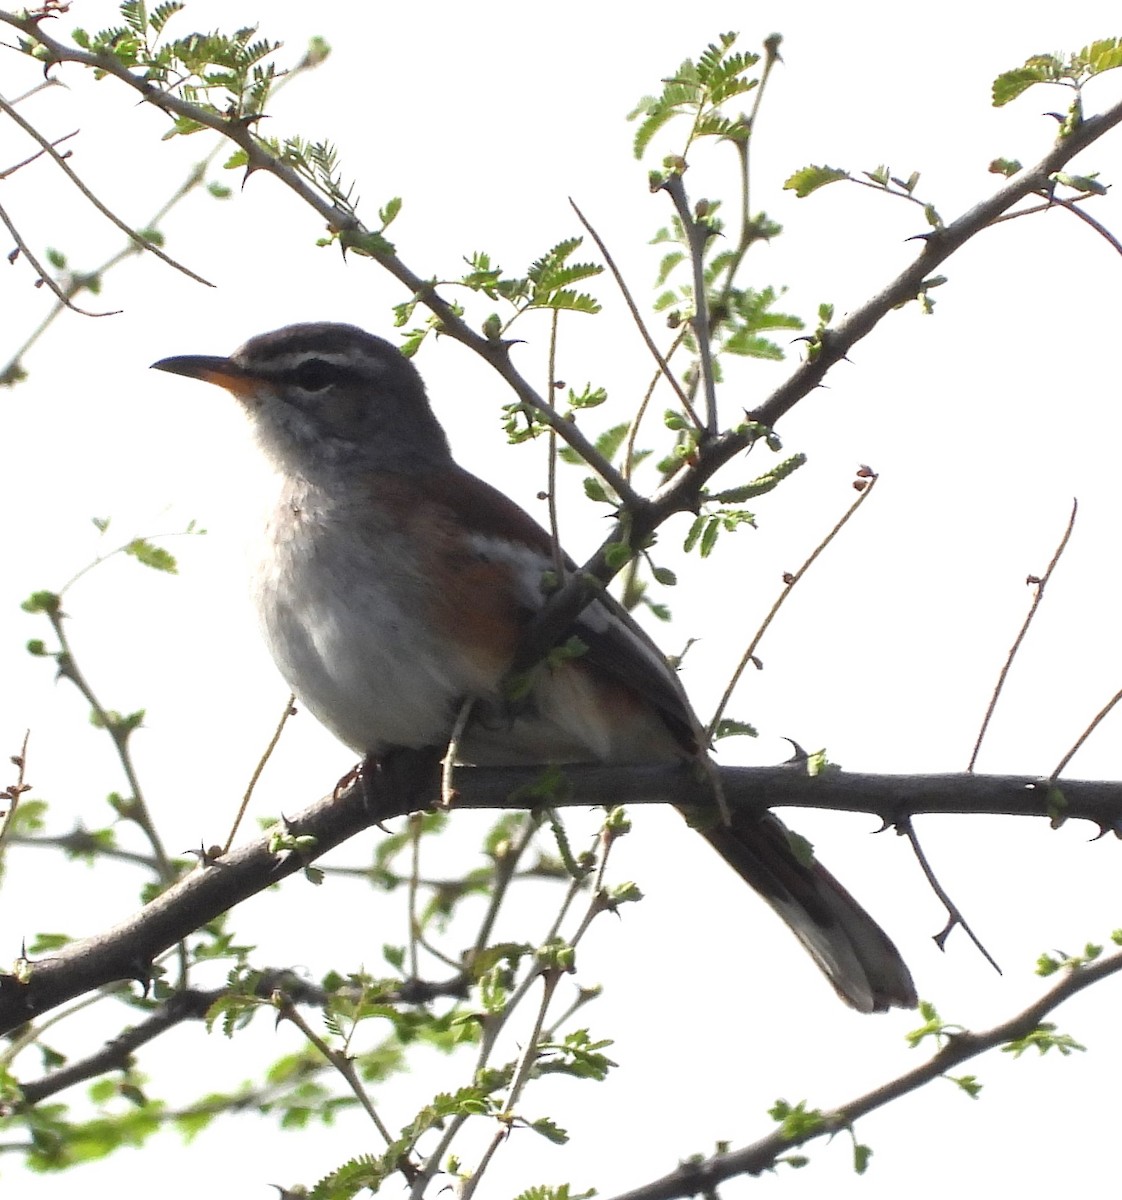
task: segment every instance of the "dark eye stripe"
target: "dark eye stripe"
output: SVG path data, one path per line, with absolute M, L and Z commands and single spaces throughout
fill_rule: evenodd
M 342 373 L 336 365 L 319 358 L 312 357 L 305 360 L 292 370 L 292 377 L 295 383 L 304 390 L 311 392 L 322 391 L 338 381 Z

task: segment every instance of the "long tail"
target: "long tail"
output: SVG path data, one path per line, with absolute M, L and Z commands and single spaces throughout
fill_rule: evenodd
M 882 1012 L 892 1007 L 913 1008 L 918 1002 L 910 972 L 890 938 L 827 870 L 815 861 L 805 862 L 794 853 L 787 829 L 775 816 L 751 817 L 733 812 L 731 825 L 716 825 L 700 831 L 728 863 L 764 898 L 801 941 L 843 1000 L 861 1012 Z

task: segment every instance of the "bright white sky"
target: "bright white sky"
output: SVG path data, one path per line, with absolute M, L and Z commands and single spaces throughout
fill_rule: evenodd
M 724 751 L 729 761 L 777 762 L 789 736 L 854 770 L 913 772 L 964 768 L 995 677 L 1030 597 L 1023 578 L 1045 568 L 1077 494 L 1081 520 L 1000 708 L 980 769 L 1046 774 L 1122 679 L 1122 628 L 1117 618 L 1120 411 L 1114 353 L 1122 260 L 1084 225 L 1059 212 L 1000 226 L 951 261 L 931 319 L 913 307 L 893 315 L 780 428 L 787 448 L 812 460 L 793 483 L 758 504 L 760 531 L 743 531 L 670 597 L 677 624 L 657 634 L 669 651 L 698 635 L 685 680 L 704 715 L 778 588 L 850 501 L 849 479 L 860 462 L 882 472 L 878 493 L 785 609 L 731 710 L 763 734 Z M 755 142 L 755 198 L 787 231 L 753 257 L 751 282 L 790 286 L 783 306 L 810 319 L 822 300 L 845 312 L 882 286 L 914 255 L 919 210 L 846 184 L 797 202 L 781 181 L 808 162 L 924 175 L 918 191 L 950 219 L 998 185 L 985 166 L 997 155 L 1033 162 L 1048 149 L 1067 96 L 1036 89 L 1002 111 L 988 106 L 992 77 L 1033 54 L 1118 34 L 1116 6 L 1093 0 L 1074 6 L 949 4 L 902 19 L 899 4 L 570 3 L 555 11 L 522 4 L 330 5 L 193 1 L 177 28 L 256 23 L 298 55 L 312 33 L 335 46 L 329 63 L 278 98 L 269 131 L 334 139 L 368 217 L 393 194 L 406 200 L 392 237 L 419 274 L 455 275 L 462 255 L 483 248 L 512 272 L 577 228 L 565 198 L 578 200 L 642 297 L 658 257 L 645 243 L 668 213 L 631 156 L 626 112 L 684 58 L 732 27 L 752 46 L 777 29 L 786 39 Z M 30 779 L 68 820 L 101 821 L 101 796 L 121 785 L 105 738 L 88 729 L 82 703 L 22 647 L 47 631 L 17 609 L 30 590 L 58 587 L 98 551 L 89 517 L 113 516 L 110 544 L 200 521 L 210 536 L 174 542 L 183 573 L 174 581 L 117 561 L 72 591 L 74 645 L 109 707 L 149 710 L 136 751 L 171 849 L 218 841 L 286 696 L 243 603 L 234 513 L 251 489 L 237 413 L 225 396 L 146 369 L 165 354 L 228 352 L 248 336 L 294 320 L 347 319 L 388 336 L 400 288 L 368 263 L 314 248 L 319 222 L 269 178 L 255 176 L 231 203 L 192 199 L 167 224 L 168 250 L 219 286 L 209 292 L 150 260 L 115 271 L 92 306 L 125 310 L 96 322 L 68 314 L 26 359 L 31 381 L 0 399 L 7 518 L 0 526 L 0 752 L 11 753 L 31 726 Z M 564 1150 L 524 1133 L 501 1150 L 482 1196 L 565 1179 L 609 1197 L 725 1140 L 737 1146 L 769 1131 L 765 1110 L 779 1095 L 828 1108 L 916 1065 L 902 1038 L 915 1016 L 861 1017 L 843 1010 L 791 938 L 669 813 L 642 812 L 614 864 L 615 879 L 637 878 L 648 898 L 617 922 L 599 921 L 581 951 L 582 981 L 607 988 L 587 1018 L 622 1067 L 607 1086 L 550 1083 L 530 1093 L 531 1116 L 549 1111 L 574 1137 Z M 958 933 L 942 955 L 929 940 L 945 919 L 901 840 L 870 837 L 872 818 L 799 814 L 795 824 L 898 941 L 925 997 L 966 1028 L 988 1028 L 1044 990 L 1031 968 L 1041 950 L 1074 950 L 1120 925 L 1117 842 L 1018 820 L 922 820 L 918 827 L 938 872 L 1006 971 L 999 979 Z M 1102 1193 L 1099 1149 L 1117 1140 L 1117 983 L 1062 1008 L 1057 1023 L 1090 1047 L 1085 1057 L 1014 1063 L 998 1054 L 970 1066 L 986 1086 L 978 1102 L 941 1083 L 859 1124 L 875 1155 L 865 1180 L 852 1175 L 847 1141 L 813 1148 L 807 1170 L 728 1186 L 725 1195 L 937 1196 L 953 1188 Z M 265 1182 L 306 1182 L 372 1143 L 358 1118 L 311 1137 L 282 1138 L 246 1118 L 183 1149 L 171 1134 L 155 1150 L 33 1184 L 42 1200 L 83 1190 L 137 1194 L 157 1168 L 164 1200 L 187 1200 L 217 1177 L 228 1195 L 265 1196 Z M 163 122 L 116 86 L 71 72 L 23 111 L 53 136 L 80 125 L 72 165 L 113 209 L 140 226 L 210 146 L 202 137 L 160 145 Z M 346 901 L 294 881 L 236 917 L 268 963 L 375 967 L 396 916 L 359 888 Z M 537 447 L 505 451 L 498 414 L 504 391 L 456 344 L 427 345 L 419 363 L 460 458 L 533 509 L 544 463 Z M 136 879 L 14 855 L 0 957 L 17 955 L 21 936 L 46 928 L 93 934 L 130 910 Z M 4 204 L 34 246 L 59 246 L 82 268 L 116 251 L 120 239 L 41 165 L 6 182 Z M 650 368 L 606 280 L 607 319 L 563 324 L 560 374 L 607 385 L 623 420 Z M 326 790 L 352 757 L 305 718 L 296 722 L 261 786 L 257 814 L 294 810 Z M 182 1073 L 185 1095 L 245 1077 L 253 1068 L 195 1028 L 142 1060 L 150 1074 Z M 1 359 L 33 328 L 49 303 L 19 263 L 4 275 Z M 438 1063 L 377 1098 L 395 1128 L 449 1076 Z M 758 402 L 790 366 L 730 367 L 725 416 Z M 1115 717 L 1072 763 L 1077 776 L 1119 778 Z M 584 510 L 573 471 L 564 538 L 578 557 L 597 543 L 603 521 Z M 721 161 L 699 154 L 687 181 L 694 196 L 728 194 Z M 1116 183 L 1122 162 L 1116 133 L 1077 164 Z M 519 363 L 544 379 L 545 322 L 523 328 Z M 56 29 L 109 24 L 114 5 L 78 0 Z M 245 1043 L 262 1062 L 297 1043 L 263 1023 Z M 1122 71 L 1088 90 L 1089 112 L 1111 104 L 1122 88 Z M 22 93 L 35 75 L 5 55 L 0 88 Z M 1122 215 L 1112 195 L 1093 211 L 1118 233 Z M 5 130 L 0 167 L 28 152 Z M 460 855 L 474 855 L 478 825 L 466 817 Z M 680 528 L 665 533 L 661 561 L 674 565 Z M 3 1184 L 28 1183 L 5 1161 Z

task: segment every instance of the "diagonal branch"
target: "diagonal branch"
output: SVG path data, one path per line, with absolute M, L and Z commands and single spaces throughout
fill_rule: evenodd
M 1068 998 L 1122 970 L 1122 953 L 1117 953 L 1072 970 L 1033 1005 L 1005 1022 L 981 1033 L 965 1032 L 952 1035 L 926 1063 L 834 1109 L 820 1113 L 814 1132 L 792 1139 L 779 1130 L 746 1147 L 699 1162 L 687 1162 L 665 1177 L 616 1196 L 612 1200 L 676 1200 L 701 1195 L 715 1195 L 718 1184 L 740 1175 L 758 1175 L 776 1166 L 780 1159 L 796 1147 L 849 1129 L 855 1120 L 947 1074 L 949 1070 L 995 1048 L 1024 1039 L 1040 1028 L 1043 1019 Z
M 1000 673 L 985 714 L 967 767 L 967 771 L 973 771 L 984 739 L 1013 662 L 1025 638 L 1043 599 L 1045 588 L 1066 548 L 1072 534 L 1078 511 L 1078 500 L 1073 500 L 1071 513 L 1063 535 L 1044 574 L 1040 577 L 1030 576 L 1027 582 L 1035 588 L 1029 610 L 1008 654 Z
M 490 364 L 524 404 L 532 408 L 600 475 L 626 504 L 639 499 L 631 486 L 574 423 L 567 420 L 546 401 L 511 364 L 508 344 L 494 341 L 475 331 L 436 290 L 432 284 L 408 268 L 393 252 L 367 239 L 370 232 L 354 213 L 337 206 L 259 140 L 245 121 L 226 118 L 162 89 L 130 70 L 114 55 L 87 52 L 56 40 L 41 30 L 39 20 L 0 9 L 0 22 L 14 27 L 39 44 L 39 56 L 46 66 L 70 62 L 113 76 L 138 92 L 144 100 L 163 110 L 221 134 L 245 152 L 247 176 L 261 170 L 277 179 L 324 219 L 329 229 L 342 235 L 341 244 L 375 260 L 439 318 L 443 332 L 468 347 Z
M 41 282 L 46 284 L 55 295 L 61 304 L 82 315 L 93 317 L 100 317 L 119 314 L 120 310 L 97 312 L 86 310 L 74 304 L 37 258 L 24 241 L 18 230 L 4 209 L 0 206 L 0 221 L 8 230 L 19 251 L 32 267 Z
M 210 287 L 214 285 L 172 258 L 159 247 L 136 231 L 118 217 L 88 188 L 69 165 L 64 156 L 59 154 L 52 143 L 41 134 L 10 104 L 0 96 L 0 111 L 6 114 L 26 133 L 41 146 L 41 152 L 48 155 L 76 188 L 103 216 L 124 233 L 139 247 L 150 252 L 172 267 L 195 281 Z

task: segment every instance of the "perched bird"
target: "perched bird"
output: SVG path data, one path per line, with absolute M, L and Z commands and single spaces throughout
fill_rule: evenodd
M 544 603 L 543 576 L 555 567 L 550 537 L 531 517 L 495 488 L 456 465 L 416 368 L 391 344 L 348 324 L 298 324 L 253 338 L 229 357 L 190 356 L 162 359 L 155 368 L 221 385 L 235 395 L 248 415 L 260 450 L 275 471 L 276 493 L 256 549 L 253 591 L 269 649 L 296 696 L 338 738 L 361 755 L 379 757 L 394 749 L 446 746 L 465 700 L 474 701 L 460 744 L 461 760 L 480 765 L 595 762 L 630 763 L 687 759 L 699 754 L 697 727 L 676 676 L 652 642 L 607 598 L 595 600 L 577 619 L 574 631 L 587 648 L 583 654 L 538 671 L 529 694 L 510 705 L 501 686 L 528 618 Z M 890 939 L 824 868 L 796 853 L 781 821 L 733 811 L 730 824 L 716 822 L 701 832 L 790 927 L 846 1002 L 863 1012 L 915 1006 L 911 975 Z

